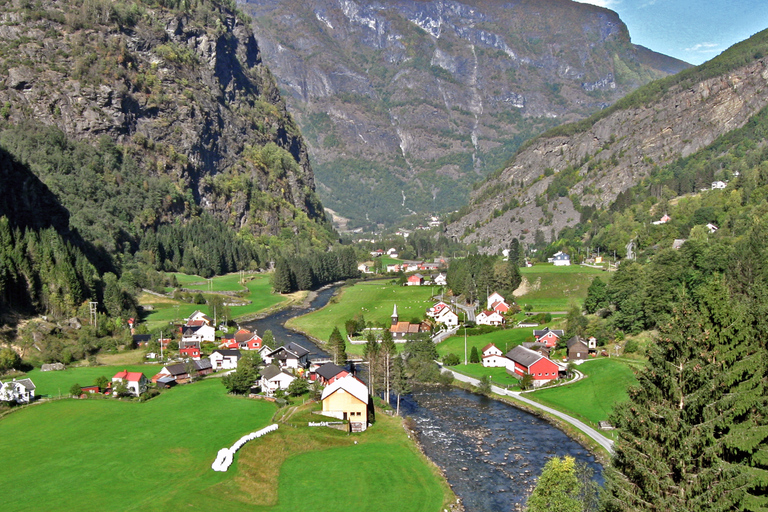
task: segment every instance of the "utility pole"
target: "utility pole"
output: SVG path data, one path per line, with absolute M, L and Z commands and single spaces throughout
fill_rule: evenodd
M 467 342 L 466 321 L 466 310 L 464 310 L 464 314 L 465 318 L 464 327 L 464 365 L 467 365 Z
M 163 331 L 161 330 L 160 342 L 161 354 L 161 361 L 164 360 L 163 351 L 163 339 L 164 341 Z

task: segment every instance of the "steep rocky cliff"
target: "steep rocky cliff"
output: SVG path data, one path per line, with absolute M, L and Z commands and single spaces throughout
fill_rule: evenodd
M 566 0 L 479 1 L 351 0 L 311 0 L 297 4 L 286 0 L 250 0 L 242 7 L 254 16 L 254 30 L 267 62 L 278 81 L 310 147 L 324 204 L 359 224 L 396 221 L 411 212 L 450 211 L 465 204 L 472 184 L 501 166 L 524 141 L 556 124 L 579 119 L 607 106 L 641 84 L 687 67 L 684 63 L 632 45 L 626 28 L 614 11 Z
M 304 143 L 287 111 L 269 70 L 263 65 L 258 46 L 246 18 L 237 13 L 233 3 L 209 0 L 192 3 L 163 2 L 164 8 L 154 2 L 91 0 L 85 2 L 44 0 L 34 3 L 5 0 L 0 17 L 0 122 L 4 127 L 38 123 L 59 128 L 70 140 L 116 145 L 117 157 L 137 163 L 135 172 L 145 176 L 144 188 L 151 186 L 151 178 L 170 179 L 177 191 L 158 201 L 160 211 L 152 214 L 153 204 L 137 229 L 206 211 L 238 228 L 245 227 L 256 234 L 277 234 L 282 227 L 297 228 L 297 218 L 321 220 L 324 214 L 315 193 L 314 179 Z M 45 168 L 52 173 L 63 172 L 53 165 Z M 108 184 L 115 176 L 99 176 Z
M 533 233 L 540 229 L 549 240 L 563 228 L 577 224 L 580 214 L 574 207 L 607 207 L 623 192 L 681 158 L 687 157 L 705 148 L 719 137 L 745 125 L 768 104 L 768 31 L 764 31 L 735 46 L 710 62 L 648 85 L 624 98 L 612 107 L 582 122 L 558 127 L 527 144 L 503 171 L 494 175 L 474 192 L 471 204 L 447 229 L 447 234 L 470 243 L 479 243 L 492 252 L 507 246 L 513 237 L 533 239 Z M 709 187 L 712 176 L 702 174 L 695 187 Z M 683 193 L 692 191 L 680 189 L 672 192 Z

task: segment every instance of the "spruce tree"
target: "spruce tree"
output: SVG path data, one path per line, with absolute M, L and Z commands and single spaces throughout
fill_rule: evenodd
M 389 329 L 385 328 L 383 332 L 381 345 L 380 348 L 380 352 L 385 364 L 384 370 L 384 374 L 386 390 L 386 400 L 389 402 L 391 377 L 390 375 L 391 371 L 390 361 L 393 356 L 397 354 L 397 350 L 393 338 L 391 331 Z
M 379 344 L 374 333 L 369 330 L 366 336 L 366 343 L 363 349 L 363 356 L 368 361 L 369 367 L 369 392 L 371 395 L 375 395 L 375 383 L 376 369 L 378 362 L 380 349 Z
M 638 374 L 639 385 L 630 390 L 630 399 L 616 407 L 612 420 L 619 430 L 612 465 L 606 469 L 605 509 L 609 511 L 658 510 L 699 511 L 754 510 L 766 506 L 764 495 L 768 480 L 764 447 L 767 438 L 765 386 L 766 366 L 764 351 L 757 347 L 750 328 L 747 308 L 729 294 L 723 279 L 719 277 L 695 293 L 696 298 L 685 298 L 674 313 L 672 321 L 662 327 L 657 342 L 649 348 L 649 366 Z
M 400 398 L 402 394 L 406 394 L 411 392 L 411 386 L 406 371 L 404 362 L 402 357 L 395 355 L 393 358 L 392 368 L 391 373 L 392 389 L 397 396 L 396 415 L 399 416 Z
M 346 364 L 347 358 L 345 341 L 340 332 L 338 327 L 334 327 L 329 339 L 329 348 L 334 357 L 334 363 L 338 365 L 342 365 Z

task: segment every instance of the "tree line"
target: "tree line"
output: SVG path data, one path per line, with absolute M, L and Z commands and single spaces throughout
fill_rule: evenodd
M 357 267 L 357 260 L 354 249 L 350 247 L 345 247 L 326 252 L 313 252 L 305 256 L 280 257 L 276 260 L 272 282 L 274 290 L 279 293 L 289 293 L 299 290 L 310 290 L 334 282 L 359 277 L 359 271 Z

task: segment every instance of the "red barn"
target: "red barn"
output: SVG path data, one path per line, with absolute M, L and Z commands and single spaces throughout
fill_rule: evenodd
M 521 377 L 526 374 L 530 374 L 533 377 L 535 386 L 559 378 L 560 366 L 546 357 L 534 351 L 521 346 L 517 346 L 508 352 L 506 356 L 510 361 L 507 367 L 507 371 Z

